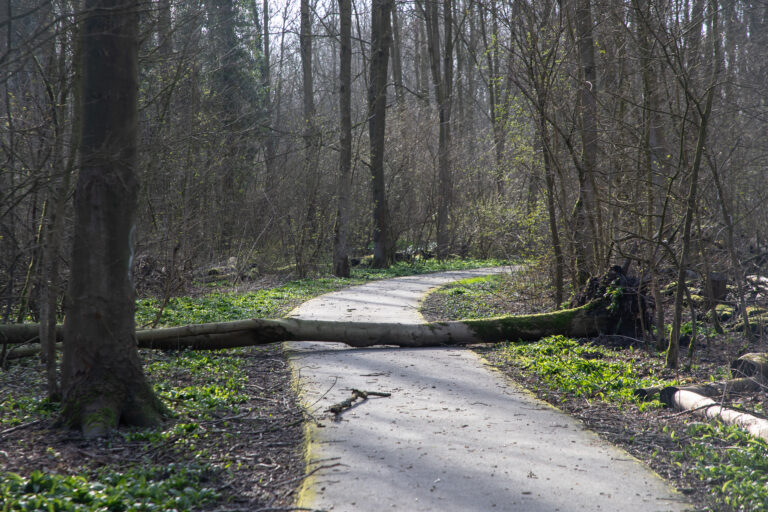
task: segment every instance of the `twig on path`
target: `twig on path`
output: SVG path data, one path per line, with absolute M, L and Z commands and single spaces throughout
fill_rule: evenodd
M 369 396 L 390 397 L 391 393 L 378 392 L 374 391 L 363 391 L 355 389 L 352 389 L 352 396 L 345 400 L 329 407 L 326 411 L 333 413 L 338 416 L 340 414 L 345 410 L 350 409 L 357 400 L 361 398 L 364 402 Z

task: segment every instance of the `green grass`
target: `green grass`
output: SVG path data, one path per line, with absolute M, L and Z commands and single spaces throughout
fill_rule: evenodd
M 200 323 L 218 322 L 252 318 L 275 318 L 283 316 L 296 306 L 316 296 L 343 288 L 350 285 L 362 283 L 363 279 L 344 279 L 327 277 L 323 278 L 292 281 L 279 287 L 254 291 L 241 294 L 233 291 L 215 291 L 200 297 L 174 297 L 169 300 L 164 309 L 159 322 L 159 326 L 171 326 Z M 160 303 L 157 298 L 138 299 L 136 314 L 137 325 L 146 325 L 154 320 Z
M 503 315 L 508 313 L 503 304 L 498 301 L 498 291 L 507 277 L 502 275 L 491 275 L 462 280 L 450 284 L 435 291 L 434 295 L 439 298 L 440 307 L 445 315 L 455 319 L 469 319 L 484 318 Z
M 366 267 L 355 267 L 350 278 L 322 277 L 292 281 L 278 287 L 243 293 L 232 291 L 215 291 L 199 297 L 174 297 L 170 299 L 163 310 L 158 327 L 227 321 L 251 318 L 277 318 L 283 316 L 302 303 L 316 296 L 373 280 L 450 270 L 456 270 L 501 265 L 505 263 L 498 260 L 447 260 L 441 263 L 433 259 L 411 263 L 401 262 L 393 265 L 386 269 L 373 269 Z M 161 302 L 155 297 L 137 300 L 136 322 L 138 326 L 147 325 L 154 321 Z

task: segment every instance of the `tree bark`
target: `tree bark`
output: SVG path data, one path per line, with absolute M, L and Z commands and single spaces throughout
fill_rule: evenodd
M 384 162 L 386 99 L 389 54 L 392 38 L 390 21 L 393 0 L 372 0 L 370 79 L 368 94 L 368 106 L 370 149 L 370 165 L 372 176 L 373 206 L 374 227 L 373 231 L 374 253 L 373 267 L 378 268 L 388 267 L 392 256 L 386 188 L 384 173 Z
M 597 205 L 594 174 L 596 173 L 598 147 L 597 120 L 597 79 L 594 50 L 594 41 L 592 33 L 592 20 L 590 0 L 577 0 L 575 14 L 578 49 L 578 59 L 581 72 L 582 83 L 579 90 L 580 131 L 582 140 L 581 162 L 577 169 L 579 181 L 579 197 L 574 210 L 574 232 L 577 255 L 578 284 L 583 285 L 598 266 L 599 255 L 597 250 L 598 242 L 598 232 L 596 218 Z
M 136 331 L 137 347 L 151 349 L 180 349 L 213 350 L 245 346 L 253 346 L 285 341 L 315 341 L 342 342 L 354 347 L 366 347 L 376 345 L 395 345 L 405 347 L 422 347 L 482 343 L 504 341 L 533 341 L 552 335 L 584 337 L 611 332 L 615 320 L 600 302 L 592 302 L 581 307 L 542 314 L 419 324 L 339 322 L 295 319 L 256 319 Z M 6 344 L 33 341 L 37 332 L 37 324 L 13 324 L 0 327 L 0 343 Z M 62 335 L 59 327 L 57 334 Z
M 438 173 L 436 230 L 437 254 L 438 259 L 445 259 L 448 255 L 450 242 L 449 223 L 449 213 L 452 190 L 450 145 L 451 141 L 450 125 L 453 72 L 452 0 L 443 0 L 443 18 L 444 50 L 441 56 L 440 34 L 437 0 L 421 0 L 420 5 L 424 15 L 427 28 L 427 44 L 434 89 L 439 116 Z
M 75 195 L 75 226 L 67 313 L 64 334 L 65 341 L 62 368 L 62 386 L 63 396 L 62 421 L 66 426 L 81 429 L 87 437 L 102 436 L 120 423 L 141 426 L 158 424 L 164 411 L 143 372 L 136 346 L 134 318 L 135 300 L 130 269 L 132 252 L 131 243 L 139 184 L 136 176 L 138 65 L 138 15 L 140 7 L 135 0 L 86 0 L 81 32 L 82 54 L 81 164 Z
M 719 73 L 719 52 L 720 42 L 716 0 L 710 0 L 712 19 L 711 28 L 713 32 L 713 52 L 712 75 L 703 110 L 700 103 L 690 98 L 692 91 L 686 91 L 690 101 L 695 101 L 699 120 L 696 149 L 691 169 L 690 184 L 686 202 L 686 210 L 683 228 L 681 257 L 679 262 L 675 300 L 673 323 L 666 358 L 666 365 L 670 368 L 677 368 L 678 362 L 680 329 L 682 320 L 683 297 L 686 288 L 685 277 L 686 266 L 690 249 L 690 232 L 698 198 L 697 194 L 699 177 L 699 172 L 707 138 L 707 130 Z
M 398 13 L 397 5 L 395 4 L 392 9 L 392 28 L 393 34 L 392 57 L 392 70 L 396 101 L 399 109 L 405 108 L 405 91 L 403 78 L 402 59 L 401 49 L 402 45 L 401 28 L 400 19 Z
M 347 239 L 349 220 L 350 183 L 352 148 L 351 103 L 351 0 L 339 0 L 340 32 L 340 58 L 339 91 L 340 101 L 340 143 L 339 164 L 338 207 L 334 238 L 333 259 L 333 273 L 339 277 L 349 277 L 350 273 Z
M 663 400 L 668 406 L 685 411 L 690 411 L 699 416 L 709 419 L 717 419 L 728 425 L 735 425 L 758 438 L 768 441 L 768 420 L 739 411 L 721 406 L 712 399 L 695 392 L 684 389 L 677 389 L 673 387 L 666 390 L 669 395 Z

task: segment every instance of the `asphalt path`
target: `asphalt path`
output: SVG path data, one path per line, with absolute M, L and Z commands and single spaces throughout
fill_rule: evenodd
M 308 474 L 296 504 L 303 509 L 352 512 L 405 511 L 465 512 L 470 511 L 679 511 L 691 508 L 661 478 L 627 453 L 602 440 L 576 420 L 540 400 L 505 377 L 470 350 L 459 347 L 411 349 L 384 347 L 354 349 L 340 343 L 293 342 L 286 344 L 303 403 L 316 419 L 307 429 Z M 448 272 L 378 281 L 318 297 L 297 308 L 290 316 L 302 318 L 356 322 L 423 323 L 417 305 L 430 290 L 458 279 L 512 270 L 508 267 Z M 353 389 L 392 394 L 388 397 L 370 397 L 337 416 L 326 411 L 329 407 L 351 397 Z

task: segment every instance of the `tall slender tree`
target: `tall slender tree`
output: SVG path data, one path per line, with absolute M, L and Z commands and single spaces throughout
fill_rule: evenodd
M 440 260 L 447 257 L 450 247 L 449 216 L 452 191 L 451 148 L 451 127 L 450 123 L 453 80 L 453 18 L 452 14 L 453 6 L 452 0 L 443 0 L 443 45 L 440 44 L 440 33 L 438 0 L 421 0 L 420 5 L 427 25 L 427 43 L 434 89 L 439 118 L 437 213 L 436 231 L 437 245 L 437 255 Z
M 373 217 L 374 267 L 381 268 L 388 266 L 391 262 L 392 252 L 388 210 L 384 172 L 384 154 L 386 127 L 386 92 L 387 88 L 389 55 L 392 39 L 390 20 L 393 0 L 372 0 L 370 78 L 368 92 L 368 107 L 370 150 L 370 165 L 372 176 L 373 208 Z
M 351 96 L 351 0 L 339 0 L 340 34 L 339 56 L 340 60 L 339 85 L 340 129 L 339 173 L 338 192 L 338 207 L 334 238 L 333 259 L 333 273 L 339 277 L 349 277 L 350 271 L 348 252 L 348 241 L 351 161 L 352 153 Z

